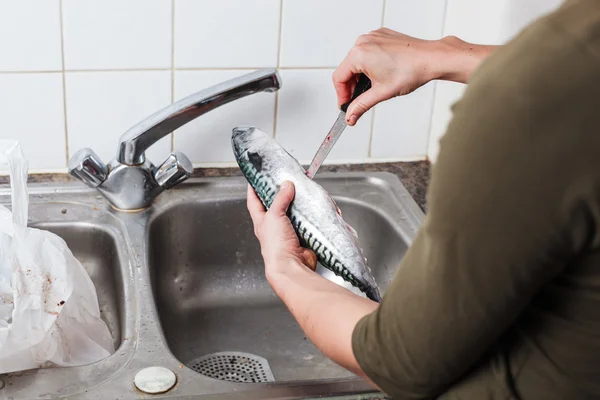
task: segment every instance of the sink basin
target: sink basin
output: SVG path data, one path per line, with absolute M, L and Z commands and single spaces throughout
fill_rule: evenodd
M 67 368 L 50 368 L 0 375 L 0 398 L 19 399 L 72 398 L 77 399 L 140 399 L 150 396 L 136 389 L 133 378 L 146 367 L 164 367 L 176 375 L 175 385 L 152 397 L 164 399 L 291 399 L 318 398 L 375 392 L 369 384 L 326 359 L 305 336 L 286 308 L 273 292 L 265 278 L 263 263 L 245 203 L 247 183 L 243 177 L 226 178 L 194 178 L 163 192 L 148 209 L 137 212 L 120 212 L 115 210 L 94 190 L 75 182 L 60 182 L 30 185 L 30 225 L 52 231 L 63 238 L 88 272 L 96 287 L 101 313 L 113 336 L 116 350 L 114 354 L 93 364 Z M 385 173 L 322 174 L 317 180 L 336 200 L 347 222 L 355 228 L 375 279 L 384 293 L 424 217 L 422 212 L 396 177 Z M 267 360 L 274 381 L 218 379 L 210 371 L 197 369 L 198 358 L 222 352 L 241 352 Z M 359 292 L 320 266 L 317 272 L 348 289 Z M 0 203 L 9 205 L 9 189 L 0 187 Z
M 264 266 L 243 197 L 224 200 L 203 201 L 179 204 L 168 209 L 153 220 L 149 231 L 150 265 L 159 315 L 170 349 L 181 362 L 188 365 L 199 357 L 217 352 L 230 351 L 247 352 L 267 359 L 277 381 L 318 380 L 353 376 L 323 356 L 307 338 L 285 306 L 272 291 L 265 277 Z M 336 197 L 337 202 L 345 218 L 357 231 L 374 276 L 383 291 L 391 280 L 395 269 L 408 247 L 401 234 L 381 212 L 366 202 Z M 344 282 L 321 266 L 318 272 L 337 282 Z
M 74 255 L 81 263 L 89 275 L 94 284 L 97 293 L 101 317 L 107 325 L 113 338 L 115 350 L 119 347 L 122 341 L 123 334 L 122 329 L 124 325 L 123 321 L 124 313 L 123 307 L 124 303 L 123 280 L 121 274 L 117 239 L 107 230 L 97 225 L 82 223 L 70 223 L 33 223 L 33 227 L 50 231 L 61 237 L 66 243 Z
M 102 204 L 96 204 L 95 196 L 88 195 L 82 196 L 76 191 L 62 198 L 43 189 L 39 193 L 33 192 L 29 209 L 29 226 L 50 231 L 61 237 L 86 270 L 95 286 L 99 304 L 101 318 L 106 322 L 113 339 L 116 353 L 94 364 L 67 368 L 51 368 L 18 372 L 6 375 L 5 381 L 0 374 L 0 381 L 9 383 L 3 391 L 8 392 L 7 398 L 42 398 L 49 393 L 66 396 L 76 394 L 111 378 L 116 373 L 115 368 L 122 366 L 132 353 L 131 345 L 126 340 L 131 336 L 135 315 L 132 311 L 133 300 L 128 298 L 131 292 L 133 280 L 129 270 L 130 255 L 126 245 L 124 226 L 112 215 L 102 208 Z M 2 203 L 6 205 L 5 193 L 1 194 Z M 3 394 L 0 390 L 0 399 Z

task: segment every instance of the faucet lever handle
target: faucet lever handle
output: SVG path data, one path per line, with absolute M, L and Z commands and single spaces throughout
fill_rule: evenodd
M 186 180 L 193 174 L 193 167 L 191 161 L 182 152 L 175 151 L 158 167 L 156 169 L 154 175 L 156 182 L 165 190 L 170 188 L 177 184 Z
M 68 162 L 68 170 L 71 175 L 82 181 L 87 185 L 93 188 L 96 188 L 104 182 L 108 173 L 108 168 L 94 151 L 88 148 L 83 148 L 75 153 Z

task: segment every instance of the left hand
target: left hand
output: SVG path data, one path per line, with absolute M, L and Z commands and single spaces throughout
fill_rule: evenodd
M 264 259 L 267 278 L 278 272 L 285 272 L 285 268 L 289 268 L 290 262 L 296 262 L 314 271 L 317 263 L 316 255 L 311 250 L 301 247 L 297 236 L 287 215 L 287 210 L 295 194 L 294 187 L 291 182 L 284 182 L 274 200 L 269 210 L 267 212 L 251 186 L 248 185 L 247 206 L 254 225 L 254 232 L 261 245 L 261 253 Z

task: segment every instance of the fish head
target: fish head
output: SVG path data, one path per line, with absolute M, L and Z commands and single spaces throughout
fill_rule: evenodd
M 255 127 L 248 126 L 248 127 L 243 126 L 234 128 L 232 132 L 232 145 L 235 157 L 238 163 L 251 163 L 255 168 L 259 172 L 266 168 L 292 163 L 297 168 L 298 163 L 283 147 L 276 142 L 272 136 Z
M 232 145 L 235 155 L 238 160 L 260 161 L 265 155 L 274 150 L 273 148 L 274 144 L 271 136 L 257 128 L 249 126 L 251 127 L 237 127 L 232 130 Z

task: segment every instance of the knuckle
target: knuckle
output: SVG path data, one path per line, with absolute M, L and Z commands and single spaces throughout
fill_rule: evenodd
M 366 42 L 355 46 L 353 49 L 354 51 L 355 49 L 355 53 L 361 55 L 368 52 L 369 51 L 373 48 L 374 44 L 373 42 Z
M 355 106 L 353 111 L 362 115 L 363 114 L 368 110 L 368 106 L 362 100 L 358 100 Z
M 359 36 L 358 35 L 357 41 L 356 39 L 355 45 L 358 45 L 369 42 L 371 39 L 371 38 L 370 34 L 363 34 Z
M 351 49 L 349 55 L 354 59 L 361 58 L 363 54 L 365 51 L 365 45 L 363 44 L 358 44 Z
M 341 80 L 339 76 L 339 72 L 340 71 L 336 70 L 332 73 L 331 78 L 334 84 L 337 84 L 341 82 Z
M 375 42 L 380 41 L 384 38 L 389 35 L 389 30 L 386 28 L 380 28 L 370 32 L 370 42 Z
M 353 59 L 356 64 L 361 64 L 368 59 L 368 54 L 371 48 L 371 44 L 361 44 L 354 47 L 351 51 L 351 55 Z

